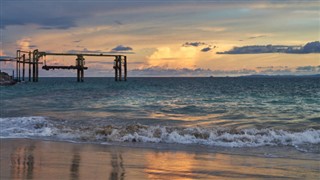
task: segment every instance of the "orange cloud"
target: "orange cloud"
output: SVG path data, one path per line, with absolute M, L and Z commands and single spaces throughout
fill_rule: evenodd
M 0 56 L 5 56 L 5 52 L 4 54 L 3 50 L 0 50 Z
M 160 47 L 152 54 L 148 57 L 147 56 L 149 66 L 158 66 L 162 67 L 179 68 L 183 68 L 181 67 L 188 68 L 194 68 L 196 65 L 197 58 L 201 52 L 200 53 L 199 48 L 193 47 L 182 47 L 176 48 L 164 47 Z
M 30 43 L 31 39 L 29 38 L 23 38 L 19 40 L 16 42 L 16 43 L 19 49 L 22 50 L 29 50 L 30 49 L 29 46 L 30 48 Z

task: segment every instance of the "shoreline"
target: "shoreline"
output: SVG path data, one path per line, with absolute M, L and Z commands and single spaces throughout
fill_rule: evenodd
M 318 159 L 313 159 L 310 157 L 289 158 L 292 156 L 272 156 L 271 148 L 252 148 L 247 152 L 242 152 L 249 150 L 239 148 L 229 151 L 223 151 L 223 149 L 203 150 L 195 150 L 196 146 L 190 148 L 189 146 L 178 146 L 171 144 L 166 147 L 158 147 L 154 146 L 146 147 L 135 146 L 131 147 L 119 144 L 99 144 L 77 143 L 43 140 L 29 139 L 0 139 L 1 167 L 0 179 L 47 179 L 51 177 L 54 179 L 104 179 L 108 178 L 115 179 L 202 179 L 226 178 L 228 179 L 251 178 L 300 178 L 315 179 L 320 176 Z M 265 157 L 257 155 L 254 151 L 259 151 L 263 150 L 267 153 Z M 282 154 L 295 153 L 299 153 L 294 151 L 292 152 L 282 149 Z

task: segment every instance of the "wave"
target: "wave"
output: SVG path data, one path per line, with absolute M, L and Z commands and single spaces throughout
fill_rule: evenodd
M 119 126 L 113 125 L 102 126 L 92 125 L 84 127 L 67 124 L 65 121 L 52 121 L 45 117 L 35 116 L 31 117 L 0 118 L 1 129 L 0 138 L 48 138 L 56 140 L 64 140 L 80 142 L 133 142 L 156 143 L 198 144 L 200 145 L 230 147 L 248 147 L 271 146 L 291 146 L 299 148 L 304 145 L 320 145 L 320 130 L 308 129 L 301 131 L 292 131 L 277 129 L 231 129 L 218 127 L 214 128 L 194 127 L 158 126 L 150 126 L 138 124 L 124 125 Z

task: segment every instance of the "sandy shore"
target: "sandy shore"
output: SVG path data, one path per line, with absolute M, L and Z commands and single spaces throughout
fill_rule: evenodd
M 23 139 L 1 139 L 1 144 L 0 148 L 1 156 L 1 168 L 0 179 L 47 179 L 111 179 L 237 179 L 241 178 L 250 179 L 261 179 L 266 178 L 279 179 L 283 178 L 298 179 L 315 179 L 319 178 L 319 159 L 292 159 L 281 157 L 266 157 L 252 156 L 221 152 L 204 152 L 147 148 L 128 147 L 109 145 L 81 144 Z

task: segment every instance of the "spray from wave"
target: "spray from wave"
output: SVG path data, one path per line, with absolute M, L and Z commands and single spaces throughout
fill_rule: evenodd
M 320 142 L 320 130 L 310 129 L 297 132 L 293 132 L 284 130 L 266 129 L 240 129 L 242 130 L 223 128 L 183 127 L 163 126 L 150 126 L 138 124 L 117 126 L 115 125 L 82 127 L 78 127 L 67 125 L 63 122 L 53 122 L 44 117 L 16 117 L 14 118 L 0 118 L 1 130 L 0 134 L 1 138 L 44 138 L 58 140 L 68 140 L 80 142 L 134 142 L 157 143 L 197 144 L 211 146 L 234 147 L 248 147 L 271 146 L 291 146 L 299 148 L 300 146 L 311 145 L 319 146 Z

